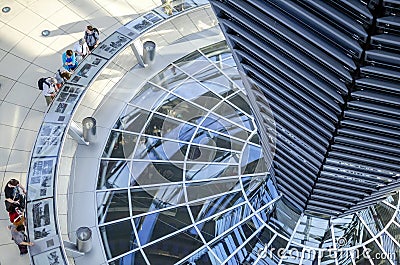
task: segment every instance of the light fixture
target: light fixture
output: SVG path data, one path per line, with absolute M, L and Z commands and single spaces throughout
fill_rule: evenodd
M 7 13 L 12 9 L 9 7 L 3 7 L 2 10 L 3 13 Z
M 46 36 L 45 37 L 50 35 L 50 31 L 48 30 L 44 30 L 41 32 L 42 36 Z

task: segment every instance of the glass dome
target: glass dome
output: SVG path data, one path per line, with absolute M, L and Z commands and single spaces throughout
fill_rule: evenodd
M 97 201 L 98 227 L 109 264 L 337 264 L 367 264 L 378 253 L 386 257 L 381 264 L 399 264 L 399 198 L 397 194 L 363 211 L 341 218 L 329 218 L 302 214 L 277 192 L 273 176 L 264 159 L 253 117 L 241 84 L 240 77 L 231 54 L 224 41 L 198 50 L 171 64 L 147 82 L 126 106 L 111 131 L 100 162 L 97 186 Z M 370 257 L 364 255 L 367 249 Z

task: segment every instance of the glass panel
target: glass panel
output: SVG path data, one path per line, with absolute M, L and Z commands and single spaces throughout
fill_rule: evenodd
M 386 258 L 392 260 L 394 264 L 399 264 L 400 262 L 400 247 L 395 243 L 399 241 L 399 234 L 396 235 L 398 236 L 394 236 L 396 242 L 394 242 L 391 237 L 388 236 L 387 233 L 383 233 L 379 240 L 383 248 L 386 252 Z
M 255 127 L 251 118 L 243 113 L 242 111 L 227 103 L 223 103 L 215 109 L 215 113 L 216 113 L 224 117 L 233 123 L 235 123 L 251 131 L 253 131 Z
M 211 196 L 220 194 L 226 192 L 241 189 L 239 179 L 229 179 L 227 180 L 220 180 L 208 181 L 196 183 L 186 183 L 186 185 L 188 200 L 191 201 Z
M 195 145 L 191 145 L 188 154 L 188 160 L 199 162 L 222 162 L 227 160 L 228 159 L 233 158 L 234 162 L 238 162 L 239 158 L 239 154 L 234 152 L 219 149 L 215 148 L 209 148 L 202 146 Z M 182 152 L 185 152 L 187 145 L 185 145 L 181 148 Z
M 214 239 L 232 227 L 233 227 L 243 219 L 251 214 L 250 208 L 246 205 L 242 205 L 238 207 L 226 212 L 206 221 L 201 223 L 196 226 L 201 232 L 206 241 L 210 241 Z
M 183 202 L 184 200 L 184 196 L 182 188 L 182 185 L 169 185 L 167 186 L 147 187 L 143 188 L 133 189 L 131 191 L 131 195 L 132 215 L 135 216 L 139 214 L 147 213 L 168 207 L 174 206 Z
M 368 208 L 367 209 L 360 212 L 360 218 L 364 220 L 365 223 L 373 234 L 374 235 L 378 234 L 386 225 L 388 223 L 395 212 L 396 211 L 392 208 L 382 203 L 380 203 L 374 206 L 375 210 L 372 209 L 372 207 Z M 376 220 L 382 220 L 381 222 L 377 222 Z
M 196 264 L 201 265 L 216 264 L 220 263 L 215 259 L 214 255 L 206 248 L 204 246 L 201 250 L 194 253 L 189 256 L 182 264 L 187 265 L 191 265 Z
M 232 149 L 238 151 L 242 151 L 244 144 L 244 142 L 239 141 L 229 137 L 229 132 L 223 129 L 223 125 L 218 122 L 218 121 L 211 118 L 207 118 L 202 122 L 201 126 L 220 132 L 221 133 L 215 133 L 202 128 L 197 131 L 196 137 L 192 141 L 193 143 L 204 144 L 211 146 L 214 146 L 219 148 L 228 149 Z
M 249 132 L 240 127 L 228 120 L 221 117 L 219 117 L 213 114 L 209 114 L 207 118 L 211 118 L 210 121 L 211 121 L 219 126 L 220 123 L 222 126 L 218 127 L 217 126 L 218 130 L 215 130 L 222 133 L 227 132 L 226 134 L 243 140 L 247 140 L 250 134 Z M 214 122 L 218 120 L 218 123 Z M 202 125 L 206 127 L 208 126 Z
M 237 191 L 221 196 L 217 196 L 211 199 L 196 202 L 189 205 L 193 216 L 196 222 L 200 221 L 213 215 L 222 216 L 226 214 L 221 214 L 222 211 L 240 203 L 244 201 L 241 191 Z M 213 218 L 214 222 L 217 219 Z M 226 215 L 229 215 L 229 211 L 227 214 Z
M 274 210 L 270 216 L 269 222 L 268 224 L 275 228 L 279 233 L 289 238 L 291 237 L 295 227 L 297 223 L 300 216 L 300 214 L 293 209 L 289 208 L 289 203 L 282 200 L 278 200 L 274 205 Z
M 255 258 L 257 255 L 257 249 L 256 245 L 258 241 L 257 236 L 253 236 L 253 238 L 243 246 L 240 249 L 233 257 L 228 260 L 227 264 L 254 264 L 254 262 L 250 263 L 255 260 L 250 258 L 252 254 Z
M 244 87 L 242 81 L 242 79 L 236 67 L 237 66 L 229 67 L 228 65 L 224 64 L 217 64 L 217 67 L 221 69 L 224 73 L 225 74 L 234 82 L 236 87 L 242 88 Z
M 209 110 L 214 109 L 216 105 L 221 104 L 226 104 L 223 102 L 221 102 L 221 98 L 215 94 L 211 91 L 209 91 L 198 97 L 192 100 L 193 102 L 205 109 Z
M 153 77 L 150 81 L 151 82 L 160 86 L 170 91 L 178 85 L 180 84 L 188 78 L 188 75 L 182 71 L 174 65 L 170 65 L 161 72 Z
M 226 59 L 222 61 L 222 66 L 219 67 L 222 69 L 227 68 L 236 67 L 236 63 L 233 57 L 230 57 L 226 58 Z
M 137 133 L 141 132 L 144 126 L 149 119 L 150 113 L 147 111 L 138 108 L 133 106 L 128 105 L 125 109 L 121 115 L 120 120 L 120 125 L 119 129 L 121 129 L 132 132 L 137 132 Z
M 393 223 L 388 227 L 387 232 L 389 234 L 400 243 L 400 227 Z M 400 252 L 400 248 L 397 248 L 399 252 Z
M 184 165 L 177 163 L 156 162 L 150 161 L 133 161 L 131 170 L 132 176 L 130 183 L 131 186 L 135 186 L 148 185 L 160 183 L 177 182 L 183 180 L 183 169 Z
M 176 161 L 184 161 L 186 152 L 187 144 L 155 138 L 143 136 L 140 140 L 138 147 L 134 156 L 134 159 L 159 160 Z
M 109 259 L 117 256 L 134 249 L 137 248 L 136 240 L 130 220 L 126 220 L 121 222 L 99 227 L 100 232 L 106 254 Z
M 158 114 L 154 114 L 148 124 L 145 131 L 146 134 L 171 139 L 185 141 L 190 141 L 193 134 L 196 128 L 192 125 L 181 122 Z
M 261 148 L 250 144 L 247 144 L 242 154 L 241 166 L 242 174 L 261 173 L 266 172 L 267 170 L 266 163 L 263 158 L 263 154 Z
M 110 262 L 109 261 L 109 265 L 147 265 L 147 264 L 139 250 L 138 250 L 134 252 L 117 259 Z
M 214 164 L 201 164 L 196 163 L 192 164 L 188 164 L 187 167 L 186 176 L 186 180 L 192 180 L 211 179 L 215 178 L 233 176 L 237 176 L 239 171 L 238 172 L 239 169 L 237 165 Z
M 184 64 L 192 62 L 198 60 L 205 60 L 205 57 L 197 50 L 175 61 L 174 64 L 179 65 L 184 65 Z
M 173 91 L 176 94 L 180 97 L 185 99 L 186 100 L 192 101 L 202 96 L 204 96 L 210 91 L 204 87 L 194 80 L 190 79 L 188 80 Z
M 386 258 L 386 256 L 379 247 L 376 242 L 377 241 L 373 241 L 366 245 L 366 249 L 364 253 L 365 256 L 370 258 L 374 263 L 379 265 L 382 264 L 388 264 L 388 262 Z
M 97 192 L 97 208 L 98 220 L 99 224 L 125 218 L 130 216 L 130 213 L 128 199 L 128 194 L 127 190 L 115 190 L 117 191 Z
M 229 102 L 233 104 L 237 107 L 242 111 L 244 111 L 247 115 L 252 116 L 252 114 L 248 101 L 243 94 L 244 93 L 238 93 L 228 99 Z
M 197 118 L 202 117 L 206 115 L 205 111 L 182 99 L 174 95 L 169 95 L 167 99 L 165 99 L 161 106 L 157 110 L 157 112 L 176 118 L 185 121 L 192 121 L 196 122 Z
M 233 83 L 224 76 L 220 75 L 213 78 L 212 79 L 209 75 L 207 80 L 207 78 L 201 78 L 205 80 L 206 81 L 200 81 L 203 86 L 205 86 L 214 93 L 219 95 L 224 98 L 228 97 L 229 96 L 238 90 L 238 88 L 234 86 L 234 83 Z
M 379 231 L 383 230 L 386 225 L 390 222 L 392 218 L 395 213 L 395 209 L 389 206 L 384 203 L 381 202 L 373 206 L 375 208 L 375 212 L 374 219 L 377 220 L 377 219 L 381 221 L 379 222 L 378 222 L 375 221 L 374 227 L 375 225 L 378 229 L 378 231 Z M 371 224 L 368 225 L 371 227 Z
M 152 84 L 148 83 L 146 83 L 138 93 L 130 102 L 132 104 L 147 110 L 152 110 L 158 106 L 160 102 L 164 99 L 167 93 L 166 91 Z
M 199 57 L 194 60 L 187 61 L 183 62 L 184 61 L 180 60 L 174 63 L 177 66 L 183 71 L 189 75 L 192 75 L 196 73 L 201 71 L 205 68 L 210 66 L 211 64 L 210 62 L 197 51 L 190 55 L 191 57 L 199 55 Z M 186 60 L 187 56 L 183 58 Z
M 212 133 L 208 131 L 203 129 L 199 129 L 194 138 L 192 142 L 196 144 L 198 144 L 207 145 L 211 147 L 215 147 L 229 150 L 232 149 L 232 144 L 230 140 L 230 138 L 214 133 Z M 236 148 L 235 147 L 236 150 L 240 149 L 235 146 Z M 239 142 L 238 145 L 240 144 Z
M 351 257 L 352 253 L 351 255 L 349 251 L 341 251 L 337 253 L 333 252 L 332 256 L 334 257 L 336 254 L 337 258 L 338 264 L 348 265 L 352 265 L 353 263 Z M 353 251 L 352 252 L 353 254 Z
M 117 131 L 113 131 L 111 132 L 103 153 L 103 158 L 130 158 L 136 145 L 138 137 L 137 135 L 132 134 L 124 132 Z
M 314 247 L 318 248 L 319 247 L 333 248 L 332 241 L 330 226 L 330 221 L 319 218 L 304 215 L 297 228 L 296 233 L 293 239 L 293 242 L 302 243 L 307 243 L 307 246 Z
M 174 208 L 139 217 L 133 221 L 138 224 L 138 236 L 142 246 L 160 238 L 167 236 L 179 230 L 192 225 L 192 222 L 188 213 L 185 205 L 180 207 Z
M 203 243 L 194 229 L 193 228 L 185 231 L 144 248 L 144 251 L 151 265 L 152 264 L 174 264 L 191 253 L 196 250 L 203 245 Z
M 130 175 L 129 167 L 126 161 L 104 160 L 103 159 L 100 163 L 99 176 L 98 178 L 97 189 L 122 188 L 128 186 Z
M 230 232 L 214 243 L 210 245 L 211 249 L 215 251 L 221 260 L 226 260 L 230 254 L 234 252 L 238 247 L 244 243 L 244 241 L 250 237 L 256 236 L 257 233 L 255 232 L 258 227 L 257 223 L 253 222 L 253 218 L 251 218 L 244 223 L 230 231 Z M 217 224 L 216 230 L 219 229 Z

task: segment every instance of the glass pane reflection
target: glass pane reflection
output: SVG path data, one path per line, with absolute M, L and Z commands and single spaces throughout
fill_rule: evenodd
M 104 150 L 103 154 L 103 158 L 130 158 L 136 145 L 138 137 L 137 135 L 132 134 L 124 132 L 116 131 L 112 131 L 110 135 Z
M 97 189 L 121 188 L 128 186 L 130 175 L 129 165 L 128 167 L 127 161 L 111 160 L 101 160 L 100 165 L 98 181 L 97 185 Z
M 203 245 L 203 243 L 199 237 L 195 229 L 192 228 L 185 231 L 144 248 L 144 251 L 151 265 L 152 264 L 160 264 L 171 265 L 177 262 L 189 254 L 193 252 Z
M 186 187 L 188 199 L 189 203 L 191 201 L 209 197 L 214 195 L 221 194 L 239 189 L 240 189 L 240 183 L 238 178 L 236 179 L 218 180 L 210 181 L 195 183 L 196 182 L 190 183 L 186 183 Z
M 147 187 L 143 188 L 131 189 L 131 195 L 132 215 L 134 216 L 145 213 L 150 213 L 154 211 L 168 207 L 173 207 L 184 202 L 184 196 L 183 192 L 182 185 L 163 185 L 165 186 Z
M 184 165 L 180 163 L 159 162 L 149 161 L 135 161 L 131 163 L 132 170 L 131 168 L 132 175 L 130 183 L 131 186 L 136 186 L 157 184 L 182 181 L 183 177 L 183 171 Z
M 126 131 L 135 132 L 139 133 L 141 131 L 148 120 L 150 115 L 150 112 L 143 110 L 133 106 L 128 105 L 122 114 L 119 120 L 121 125 L 118 129 L 122 129 Z
M 227 256 L 249 237 L 253 237 L 228 263 L 244 263 L 255 260 L 243 255 L 253 252 L 260 240 L 256 231 L 262 223 L 254 215 L 238 226 L 243 219 L 255 214 L 249 205 L 261 207 L 277 196 L 276 191 L 269 192 L 268 181 L 272 183 L 266 172 L 255 177 L 254 172 L 260 172 L 266 168 L 255 166 L 261 163 L 262 156 L 252 118 L 247 114 L 249 108 L 240 96 L 241 92 L 236 84 L 220 70 L 226 69 L 224 61 L 232 60 L 232 56 L 227 52 L 227 47 L 222 45 L 220 53 L 209 50 L 204 50 L 208 57 L 219 65 L 219 69 L 198 51 L 170 65 L 144 85 L 125 108 L 110 134 L 100 166 L 98 185 L 98 214 L 102 238 L 111 237 L 107 230 L 122 224 L 122 217 L 130 220 L 128 231 L 132 231 L 131 223 L 138 231 L 138 240 L 130 234 L 122 236 L 122 252 L 133 251 L 109 264 L 125 263 L 140 264 L 144 262 L 140 252 L 135 251 L 139 239 L 148 260 L 152 264 L 173 264 L 184 258 L 197 264 L 221 264 L 217 258 L 223 250 Z M 228 230 L 232 231 L 218 240 L 234 240 L 223 246 L 216 244 L 211 255 L 207 248 L 201 251 L 204 244 L 195 230 L 200 230 L 205 239 L 209 242 Z M 110 259 L 120 253 L 105 245 L 108 251 L 107 258 Z M 267 207 L 260 215 L 271 217 L 273 207 Z M 128 187 L 130 189 L 105 191 L 109 188 Z M 235 78 L 238 72 L 230 71 L 228 75 Z M 119 234 L 115 233 L 115 241 L 119 240 Z M 267 191 L 262 191 L 261 187 L 268 187 Z M 249 145 L 250 140 L 257 144 Z M 238 174 L 248 174 L 243 177 Z
M 192 222 L 188 213 L 186 206 L 179 207 L 161 211 L 136 218 L 134 222 L 138 224 L 138 234 L 141 245 L 145 245 L 150 242 L 154 241 L 191 225 Z
M 171 90 L 188 78 L 188 76 L 178 68 L 174 65 L 170 65 L 164 70 L 155 76 L 151 79 L 150 78 L 150 82 L 158 85 L 166 89 L 167 90 Z
M 207 249 L 208 248 L 203 247 L 203 248 L 196 252 L 190 255 L 182 264 L 187 265 L 191 265 L 195 264 L 198 265 L 217 264 L 220 262 L 216 260 L 216 259 L 212 252 Z
M 97 194 L 97 206 L 98 220 L 99 224 L 108 222 L 129 217 L 130 215 L 129 205 L 128 198 L 128 190 L 116 190 L 115 191 L 99 192 Z
M 147 83 L 130 102 L 131 104 L 147 110 L 153 110 L 153 106 L 158 106 L 159 102 L 164 98 L 167 93 L 166 91 L 152 84 L 148 83 Z
M 137 248 L 136 238 L 134 235 L 133 229 L 130 220 L 120 222 L 111 224 L 99 227 L 101 237 L 103 241 L 104 249 L 105 247 L 107 257 L 110 258 L 118 256 L 133 249 Z
M 138 250 L 134 252 L 117 259 L 110 262 L 109 261 L 109 265 L 147 265 L 147 263 L 144 259 L 140 251 Z
M 189 164 L 186 173 L 186 180 L 195 180 L 208 179 L 225 177 L 234 176 L 238 176 L 239 171 L 238 170 L 238 166 L 236 165 L 214 164 L 201 164 L 195 163 L 193 164 Z

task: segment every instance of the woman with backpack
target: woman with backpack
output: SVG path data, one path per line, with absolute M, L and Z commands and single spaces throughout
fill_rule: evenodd
M 92 27 L 94 26 L 88 25 L 84 35 L 84 38 L 90 51 L 91 51 L 96 47 L 98 46 L 99 42 L 99 31 L 95 28 Z

